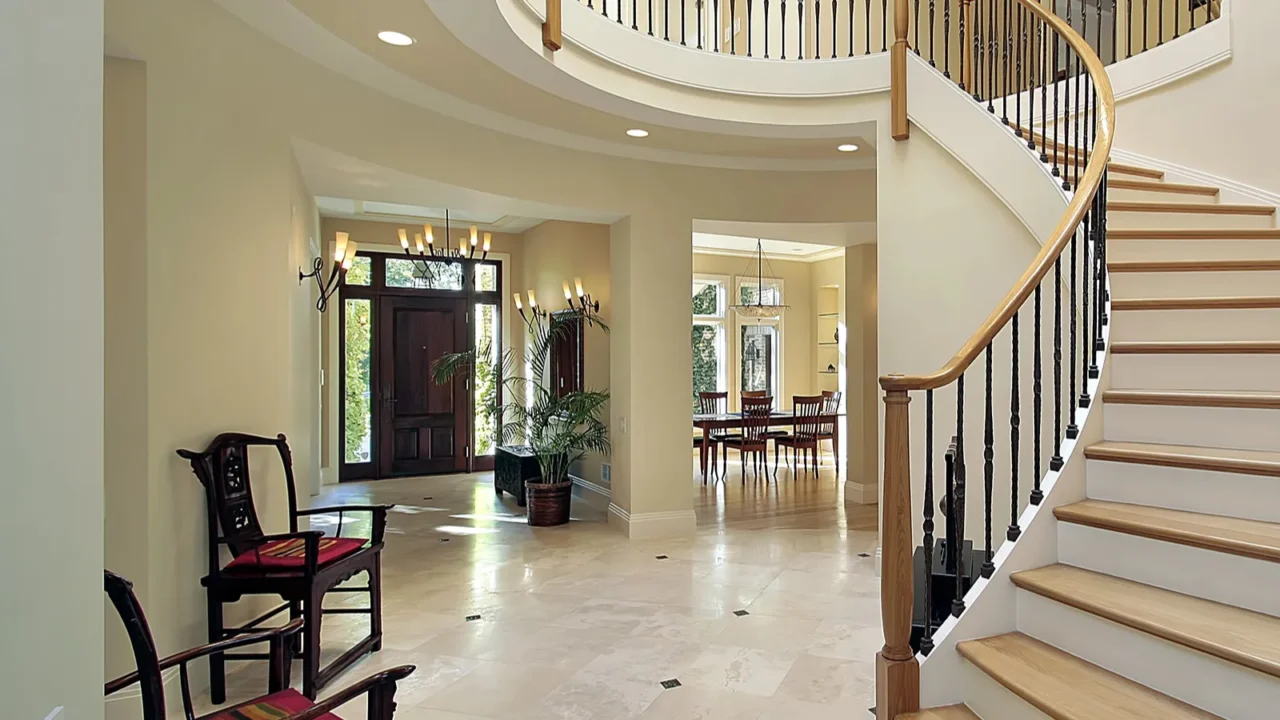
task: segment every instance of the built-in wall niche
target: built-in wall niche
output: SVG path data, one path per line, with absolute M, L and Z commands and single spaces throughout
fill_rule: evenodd
M 825 285 L 817 288 L 814 310 L 816 314 L 815 331 L 816 350 L 814 356 L 817 381 L 815 386 L 818 391 L 838 391 L 840 387 L 840 376 L 843 363 L 843 341 L 842 334 L 844 326 L 843 308 L 840 299 L 840 287 L 836 285 Z

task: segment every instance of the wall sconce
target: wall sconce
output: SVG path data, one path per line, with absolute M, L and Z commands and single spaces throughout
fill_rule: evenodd
M 599 313 L 600 303 L 592 298 L 589 293 L 584 292 L 584 288 L 581 278 L 575 277 L 573 282 L 578 304 L 575 309 L 574 299 L 571 293 L 569 284 L 566 280 L 563 284 L 564 293 L 570 308 L 585 312 L 588 308 L 594 313 Z
M 545 319 L 548 315 L 548 311 L 544 308 L 538 306 L 534 289 L 528 290 L 528 310 L 526 311 L 521 294 L 517 292 L 513 294 L 514 302 L 517 310 L 526 323 L 531 325 L 534 321 Z
M 316 309 L 323 314 L 326 310 L 329 298 L 337 291 L 346 273 L 351 267 L 357 252 L 357 243 L 349 240 L 349 233 L 339 232 L 336 235 L 334 259 L 327 278 L 324 277 L 324 259 L 319 256 L 314 259 L 311 272 L 305 273 L 299 268 L 299 285 L 307 278 L 315 278 L 319 294 L 316 304 Z

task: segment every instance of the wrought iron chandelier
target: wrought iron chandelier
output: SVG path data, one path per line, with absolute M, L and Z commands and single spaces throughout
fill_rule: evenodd
M 757 278 L 757 289 L 754 303 L 743 303 L 739 294 L 740 302 L 729 307 L 739 316 L 758 320 L 773 319 L 778 319 L 790 306 L 776 302 L 770 303 L 764 303 L 766 290 L 763 280 L 765 274 L 764 268 L 767 261 L 763 255 L 762 241 L 757 239 L 757 252 L 755 273 L 744 272 L 743 275 L 755 274 Z M 745 270 L 750 271 L 750 262 Z M 775 301 L 778 296 L 774 295 Z
M 468 235 L 459 238 L 457 247 L 453 247 L 450 240 L 451 228 L 450 212 L 446 208 L 445 213 L 446 225 L 443 243 L 436 243 L 432 224 L 424 224 L 424 233 L 415 233 L 414 240 L 417 256 L 411 252 L 407 231 L 403 228 L 399 229 L 399 240 L 406 257 L 417 263 L 421 263 L 420 269 L 423 274 L 431 273 L 430 260 L 448 260 L 474 259 L 479 250 L 481 260 L 486 259 L 491 247 L 492 236 L 490 232 L 483 233 L 483 242 L 476 225 L 470 225 Z

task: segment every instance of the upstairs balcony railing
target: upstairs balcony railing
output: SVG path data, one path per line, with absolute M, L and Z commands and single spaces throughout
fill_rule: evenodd
M 811 60 L 847 58 L 886 52 L 893 46 L 895 0 L 577 0 L 604 19 L 663 41 L 716 53 L 777 60 Z M 1110 64 L 1153 49 L 1220 18 L 1222 0 L 1040 0 L 1041 7 L 1060 18 L 1080 34 L 1103 63 Z M 907 40 L 914 52 L 945 71 L 956 71 L 966 53 L 960 51 L 962 27 L 969 30 L 964 41 L 972 39 L 972 18 L 965 18 L 972 0 L 908 0 Z

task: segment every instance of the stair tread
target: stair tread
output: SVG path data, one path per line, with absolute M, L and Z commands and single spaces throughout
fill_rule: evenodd
M 1084 454 L 1087 459 L 1254 475 L 1280 477 L 1280 452 L 1254 451 L 1146 443 L 1103 441 L 1087 447 Z
M 966 659 L 1016 695 L 1055 720 L 1096 720 L 1103 718 L 1118 720 L 1205 720 L 1217 717 L 1062 651 L 1024 634 L 1017 632 L 959 643 L 957 648 Z
M 1127 212 L 1149 212 L 1205 214 L 1275 215 L 1275 206 L 1244 204 L 1215 204 L 1143 201 L 1108 201 L 1107 205 L 1108 211 Z
M 1280 239 L 1280 228 L 1171 228 L 1167 229 L 1155 228 L 1148 229 L 1134 228 L 1117 228 L 1107 230 L 1107 239 L 1120 240 L 1126 239 L 1189 240 L 1207 240 L 1250 239 L 1255 240 Z
M 1165 391 L 1122 389 L 1113 389 L 1102 392 L 1103 403 L 1138 405 L 1151 405 L 1193 407 L 1280 409 L 1280 393 L 1268 392 L 1231 392 L 1182 390 L 1176 391 Z
M 1134 190 L 1180 194 L 1215 196 L 1220 195 L 1220 189 L 1212 186 L 1192 184 L 1170 183 L 1148 180 L 1134 180 L 1117 178 L 1108 180 L 1108 189 Z
M 1017 587 L 1128 627 L 1280 679 L 1280 618 L 1064 564 L 1056 564 L 1013 574 L 1011 579 Z
M 907 714 L 899 714 L 896 720 L 982 720 L 965 705 L 953 705 L 944 707 L 933 708 Z
M 1280 341 L 1199 341 L 1177 342 L 1116 342 L 1111 345 L 1112 354 L 1265 354 L 1280 354 Z
M 1185 297 L 1163 298 L 1134 298 L 1114 299 L 1111 306 L 1113 311 L 1162 310 L 1233 309 L 1261 309 L 1280 308 L 1280 296 L 1226 296 L 1222 297 Z
M 1162 179 L 1165 174 L 1163 171 L 1124 163 L 1111 162 L 1108 167 L 1110 171 L 1122 174 L 1130 174 L 1157 179 Z
M 1138 505 L 1095 500 L 1086 500 L 1055 508 L 1054 515 L 1060 521 L 1067 522 L 1220 552 L 1280 563 L 1280 524 Z M 1280 650 L 1280 632 L 1275 646 Z
M 1158 273 L 1181 272 L 1235 272 L 1258 271 L 1280 271 L 1280 259 L 1233 259 L 1229 260 L 1188 260 L 1154 261 L 1131 260 L 1127 261 L 1107 261 L 1108 270 L 1113 273 Z

